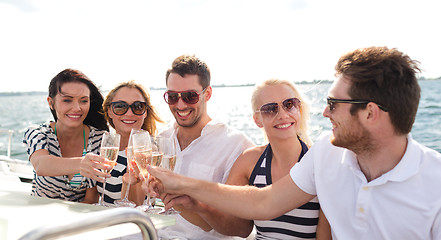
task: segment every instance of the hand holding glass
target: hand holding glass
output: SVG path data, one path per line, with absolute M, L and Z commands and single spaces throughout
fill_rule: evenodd
M 112 170 L 106 170 L 103 172 L 110 173 L 113 169 L 113 168 L 116 164 L 116 161 L 118 156 L 120 140 L 120 135 L 115 133 L 110 133 L 106 132 L 105 134 L 104 132 L 102 139 L 100 152 L 100 156 L 104 157 L 106 160 L 110 161 L 112 166 Z M 101 199 L 100 197 L 100 199 L 98 205 L 105 206 L 104 202 L 103 204 L 104 199 L 104 195 L 106 183 L 106 177 L 103 184 Z
M 126 157 L 127 161 L 126 172 L 128 176 L 129 181 L 128 181 L 126 190 L 124 196 L 124 198 L 115 201 L 115 205 L 121 207 L 135 207 L 136 205 L 134 202 L 129 200 L 128 197 L 130 189 L 131 181 L 131 174 L 130 172 L 133 167 L 131 163 L 134 158 L 133 149 L 133 145 L 132 134 L 130 134 L 128 145 L 125 151 L 126 151 Z
M 174 170 L 176 163 L 176 142 L 174 138 L 172 137 L 158 137 L 158 148 L 160 153 L 162 153 L 162 162 L 161 167 L 168 169 L 172 171 Z M 161 214 L 169 215 L 172 214 L 179 214 L 180 212 L 172 208 L 169 209 L 165 211 L 161 212 L 159 213 Z
M 133 150 L 134 158 L 138 168 L 140 172 L 140 177 L 147 178 L 148 182 L 148 175 L 147 166 L 151 164 L 152 158 L 152 146 L 150 136 L 148 131 L 142 130 L 132 130 Z M 143 205 L 137 207 L 137 208 L 147 212 L 150 206 L 149 202 L 150 198 L 149 193 Z

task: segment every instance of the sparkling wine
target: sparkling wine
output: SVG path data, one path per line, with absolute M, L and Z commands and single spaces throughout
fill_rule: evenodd
M 164 155 L 162 158 L 162 166 L 165 168 L 169 169 L 173 171 L 175 167 L 176 161 L 176 155 Z
M 152 166 L 160 166 L 163 156 L 163 154 L 158 152 L 153 152 L 152 155 Z
M 152 156 L 152 151 L 151 149 L 141 148 L 138 148 L 134 149 L 134 158 L 139 169 L 142 174 L 147 174 L 147 166 L 151 164 Z
M 126 149 L 127 164 L 127 168 L 132 169 L 133 169 L 132 162 L 133 159 L 134 161 L 134 157 L 133 148 L 134 147 L 128 146 Z
M 112 162 L 110 163 L 112 166 L 113 168 L 116 164 L 116 162 L 119 150 L 118 147 L 101 147 L 100 154 L 101 156 L 110 161 Z M 107 173 L 111 171 L 112 170 L 106 170 L 105 172 Z

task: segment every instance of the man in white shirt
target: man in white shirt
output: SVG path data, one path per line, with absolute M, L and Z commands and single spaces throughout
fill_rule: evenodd
M 231 186 L 210 183 L 173 174 L 157 167 L 150 169 L 151 174 L 161 180 L 154 187 L 155 191 L 164 191 L 176 194 L 186 194 L 221 210 L 240 217 L 250 219 L 269 219 L 295 208 L 317 196 L 331 227 L 333 239 L 441 239 L 441 168 L 441 154 L 419 144 L 412 139 L 410 132 L 415 119 L 420 97 L 420 89 L 416 75 L 419 70 L 416 62 L 397 50 L 384 47 L 371 47 L 356 50 L 343 55 L 336 64 L 337 79 L 331 87 L 323 115 L 329 118 L 332 124 L 332 134 L 326 134 L 318 140 L 303 158 L 301 162 L 292 168 L 290 174 L 270 187 L 262 188 Z
M 207 113 L 207 104 L 212 94 L 212 89 L 210 85 L 210 70 L 204 62 L 194 56 L 183 55 L 175 59 L 166 75 L 167 90 L 164 95 L 164 99 L 169 105 L 170 110 L 176 121 L 176 125 L 160 134 L 174 137 L 177 141 L 177 160 L 174 172 L 190 177 L 218 183 L 225 183 L 234 162 L 245 149 L 254 146 L 250 139 L 240 132 L 229 127 L 222 123 L 214 122 Z M 199 214 L 203 212 L 206 217 L 208 208 L 204 208 L 193 199 L 186 197 L 181 197 L 174 200 L 182 205 L 174 207 L 182 213 L 177 216 L 177 225 L 159 231 L 160 237 L 186 239 L 222 239 L 227 237 L 217 233 L 207 224 Z M 170 199 L 177 196 L 164 195 L 160 197 L 166 202 Z M 215 212 L 207 215 L 211 217 L 216 217 Z

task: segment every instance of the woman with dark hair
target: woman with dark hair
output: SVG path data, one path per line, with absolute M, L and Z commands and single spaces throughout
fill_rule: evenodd
M 34 168 L 34 178 L 32 182 L 32 191 L 31 195 L 79 202 L 93 202 L 96 200 L 86 196 L 86 192 L 95 186 L 97 181 L 103 181 L 103 177 L 110 176 L 100 170 L 111 168 L 102 157 L 98 156 L 102 135 L 108 128 L 102 112 L 103 97 L 93 82 L 80 71 L 72 69 L 65 69 L 52 79 L 49 86 L 48 104 L 53 116 L 54 120 L 36 127 L 31 127 L 25 132 L 23 141 L 27 146 L 29 158 Z
M 127 171 L 127 159 L 125 150 L 128 145 L 130 134 L 132 129 L 143 129 L 149 132 L 153 137 L 157 132 L 156 122 L 163 122 L 156 111 L 150 100 L 150 96 L 146 89 L 140 84 L 132 80 L 130 81 L 121 83 L 111 90 L 106 97 L 103 104 L 104 116 L 112 128 L 121 136 L 120 143 L 120 151 L 117 160 L 117 164 L 111 172 L 111 177 L 106 182 L 103 201 L 111 205 L 116 200 L 121 198 L 122 183 L 122 177 Z M 141 188 L 135 185 L 131 190 L 129 198 L 144 198 Z M 97 187 L 98 191 L 95 190 L 95 195 L 103 192 L 102 183 L 97 183 Z

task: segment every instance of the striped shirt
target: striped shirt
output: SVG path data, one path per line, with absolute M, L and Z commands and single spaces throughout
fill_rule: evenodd
M 316 230 L 318 222 L 319 211 L 320 207 L 317 198 L 314 199 L 302 206 L 274 219 L 267 221 L 254 220 L 257 232 L 256 239 L 314 239 L 316 236 Z M 260 157 L 250 177 L 249 184 L 259 187 L 264 187 L 272 184 L 271 172 L 272 150 L 269 143 L 265 150 Z M 302 147 L 302 151 L 299 157 L 299 162 L 308 149 L 304 142 L 300 141 Z
M 61 176 L 38 176 L 34 169 L 34 177 L 32 183 L 32 191 L 30 195 L 77 202 L 83 201 L 84 199 L 87 188 L 91 188 L 95 186 L 96 182 L 88 178 L 82 177 L 81 184 L 78 186 L 71 185 L 67 175 Z M 36 150 L 44 149 L 48 151 L 50 155 L 62 157 L 61 151 L 57 137 L 51 127 L 49 122 L 36 127 L 31 127 L 25 131 L 24 136 L 23 143 L 26 143 L 27 151 L 29 158 Z M 89 125 L 90 130 L 87 147 L 87 152 L 91 152 L 97 154 L 99 154 L 100 145 L 102 136 L 105 131 L 103 130 L 99 130 Z
M 106 179 L 106 183 L 104 195 L 104 202 L 108 203 L 113 204 L 115 200 L 117 200 L 121 199 L 122 180 L 122 176 L 126 173 L 127 163 L 127 158 L 125 154 L 125 151 L 120 151 L 117 159 L 117 163 L 113 169 L 110 173 L 111 177 Z M 103 191 L 103 183 L 99 182 L 97 182 L 97 189 L 101 197 L 101 195 Z

